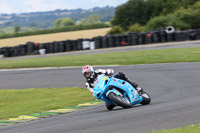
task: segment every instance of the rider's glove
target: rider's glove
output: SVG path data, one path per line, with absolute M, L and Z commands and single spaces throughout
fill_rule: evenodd
M 109 77 L 113 76 L 114 72 L 114 70 L 112 69 L 108 69 L 107 68 L 106 73 Z
M 93 94 L 94 92 L 93 87 L 92 89 L 87 81 L 85 84 L 85 85 L 88 90 Z

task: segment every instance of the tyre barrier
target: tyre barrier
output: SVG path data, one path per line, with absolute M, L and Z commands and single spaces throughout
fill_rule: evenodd
M 130 45 L 138 45 L 139 43 L 138 44 L 139 34 L 134 32 L 130 32 L 129 34 L 128 32 L 128 41 Z
M 138 44 L 145 44 L 145 39 L 146 33 L 139 33 L 138 36 Z
M 108 46 L 108 37 L 106 36 L 105 35 L 102 39 L 102 48 L 107 48 Z
M 145 44 L 149 44 L 153 43 L 153 33 L 149 32 L 151 33 L 146 33 L 145 42 Z
M 189 35 L 187 31 L 179 31 L 175 32 L 175 41 L 183 41 L 190 40 L 189 37 Z
M 153 43 L 157 43 L 161 42 L 161 36 L 159 31 L 154 31 L 152 32 L 153 38 Z
M 98 37 L 93 37 L 92 39 L 94 42 L 96 50 L 97 49 L 98 49 L 103 47 L 102 42 L 102 36 L 96 36 Z
M 174 33 L 175 30 L 173 26 L 169 26 L 165 28 L 166 33 L 170 34 L 168 33 Z
M 120 35 L 121 37 L 121 41 L 120 45 L 123 46 L 125 46 L 130 45 L 128 41 L 128 35 Z
M 67 40 L 50 42 L 44 43 L 40 43 L 28 42 L 25 44 L 21 44 L 17 46 L 11 47 L 4 47 L 0 48 L 0 58 L 5 57 L 11 57 L 20 56 L 31 55 L 46 54 L 64 52 L 86 50 L 105 48 L 124 46 L 135 45 L 147 44 L 156 43 L 168 42 L 177 41 L 196 40 L 200 40 L 200 29 L 190 29 L 182 31 L 174 31 L 174 27 L 170 26 L 169 27 L 161 29 L 155 29 L 157 30 L 142 33 L 130 32 L 124 35 L 110 35 L 100 36 L 94 37 L 90 39 L 86 39 L 80 38 L 76 40 Z

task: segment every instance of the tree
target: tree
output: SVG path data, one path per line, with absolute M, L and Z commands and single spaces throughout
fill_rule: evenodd
M 198 2 L 197 2 L 193 5 L 192 6 L 188 6 L 188 8 L 183 8 L 183 7 L 173 13 L 169 14 L 165 16 L 164 15 L 152 18 L 146 25 L 145 28 L 147 30 L 152 30 L 158 28 L 164 28 L 168 26 L 172 26 L 176 28 L 175 29 L 179 30 L 192 29 L 199 29 L 200 27 L 200 14 L 199 16 L 200 8 L 200 1 Z
M 156 7 L 159 7 L 159 10 L 161 10 L 163 5 L 162 2 L 164 0 L 129 0 L 128 2 L 116 8 L 115 16 L 111 22 L 113 25 L 117 25 L 121 26 L 124 30 L 128 30 L 129 27 L 134 24 L 137 23 L 141 25 L 145 25 L 148 20 L 152 17 L 152 13 L 153 14 L 157 15 L 161 13 L 160 11 L 153 11 L 157 9 Z
M 90 24 L 95 24 L 100 22 L 100 16 L 98 14 L 94 14 L 89 16 L 87 21 L 89 25 Z
M 121 26 L 124 30 L 128 30 L 129 27 L 137 23 L 143 26 L 146 25 L 149 20 L 161 15 L 166 16 L 169 14 L 173 13 L 180 9 L 182 8 L 180 7 L 187 8 L 191 5 L 200 0 L 129 0 L 128 2 L 122 5 L 117 7 L 115 12 L 115 16 L 113 18 L 111 22 L 113 26 Z
M 74 20 L 68 17 L 66 18 L 57 19 L 54 23 L 54 27 L 56 28 L 60 28 L 68 26 L 72 26 L 76 24 L 75 23 Z
M 86 19 L 82 19 L 76 24 L 83 25 L 87 25 L 88 23 Z
M 18 27 L 17 25 L 14 29 L 15 33 L 19 33 L 20 29 L 19 25 Z
M 196 2 L 194 5 L 189 7 L 190 8 L 184 9 L 184 8 L 175 12 L 174 15 L 182 21 L 190 25 L 190 28 L 195 29 L 196 29 L 200 28 L 200 14 L 199 16 L 200 10 L 200 2 Z
M 62 19 L 57 19 L 54 23 L 54 27 L 57 28 L 58 28 L 62 25 L 61 24 Z
M 150 31 L 148 30 L 153 30 L 159 28 L 165 28 L 169 26 L 173 26 L 175 29 L 179 30 L 188 29 L 190 26 L 186 23 L 182 21 L 172 14 L 165 16 L 161 16 L 155 17 L 150 20 L 145 27 L 145 30 Z

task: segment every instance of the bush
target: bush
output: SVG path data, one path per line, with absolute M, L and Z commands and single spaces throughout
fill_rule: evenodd
M 113 28 L 107 33 L 112 35 L 117 34 L 123 34 L 124 33 L 123 29 L 119 26 L 113 26 L 115 27 L 111 27 Z
M 181 21 L 186 23 L 189 24 L 191 29 L 196 29 L 200 28 L 200 22 L 199 24 L 200 20 L 200 14 L 199 16 L 200 10 L 200 2 L 198 2 L 197 5 L 194 6 L 194 9 L 193 7 L 192 7 L 188 9 L 182 9 L 174 13 L 175 16 L 181 20 Z M 195 8 L 195 7 L 199 6 L 199 8 Z
M 163 28 L 168 26 L 172 26 L 176 28 L 175 29 L 179 30 L 192 29 L 199 29 L 200 27 L 200 14 L 199 16 L 200 8 L 200 2 L 196 2 L 196 3 L 188 8 L 182 8 L 173 13 L 166 16 L 161 16 L 153 18 L 149 21 L 148 22 L 145 27 L 146 30 L 152 30 L 158 28 Z
M 137 23 L 135 24 L 130 27 L 128 32 L 139 32 L 140 33 L 145 31 L 145 27 L 141 26 L 141 25 Z
M 66 18 L 62 18 L 58 19 L 54 22 L 54 26 L 55 28 L 59 28 L 68 26 L 72 26 L 75 25 L 75 24 L 74 20 L 68 17 Z
M 145 27 L 146 32 L 147 31 L 152 30 L 159 28 L 165 28 L 169 26 L 173 26 L 176 30 L 182 30 L 190 28 L 190 25 L 182 21 L 175 16 L 173 15 L 168 15 L 166 16 L 162 16 L 156 17 L 150 20 Z

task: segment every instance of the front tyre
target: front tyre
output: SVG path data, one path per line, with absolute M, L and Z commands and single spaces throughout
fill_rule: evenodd
M 151 100 L 150 96 L 144 91 L 142 91 L 138 94 L 143 97 L 143 102 L 142 100 L 141 104 L 144 105 L 150 104 Z
M 107 109 L 109 110 L 113 110 L 113 109 L 116 105 L 111 104 L 106 102 L 105 104 Z
M 108 99 L 114 102 L 115 104 L 124 108 L 131 108 L 131 103 L 128 101 L 130 100 L 128 100 L 124 97 L 119 96 L 112 92 L 108 95 Z

